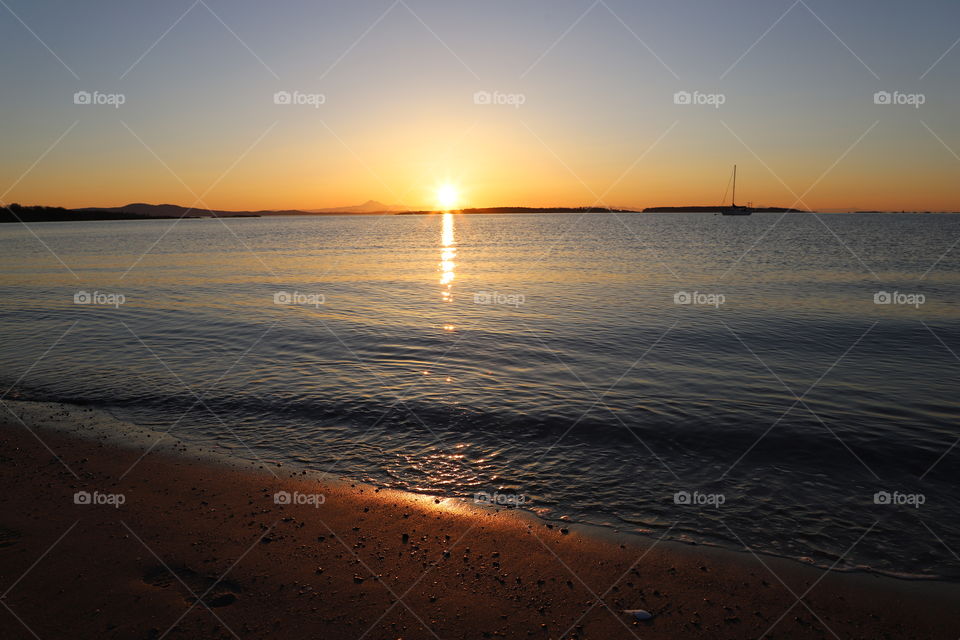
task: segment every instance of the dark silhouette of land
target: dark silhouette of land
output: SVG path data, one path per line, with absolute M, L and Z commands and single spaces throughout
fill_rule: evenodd
M 467 208 L 452 210 L 448 212 L 466 214 L 520 213 L 608 213 L 613 212 L 636 213 L 636 210 L 599 207 L 525 207 L 515 206 L 510 207 Z M 448 211 L 443 210 L 418 210 L 399 212 L 399 215 L 410 215 L 444 213 Z
M 0 208 L 0 223 L 31 222 L 119 220 L 225 218 L 274 216 L 357 215 L 380 213 L 393 213 L 392 211 L 338 210 L 315 210 L 311 211 L 295 210 L 232 211 L 184 207 L 179 205 L 135 203 L 119 207 L 96 207 L 73 209 L 44 206 L 25 206 L 15 203 Z
M 374 213 L 397 212 L 408 211 L 407 207 L 400 205 L 387 205 L 375 200 L 368 200 L 367 202 L 357 205 L 327 208 L 306 210 L 309 213 Z
M 643 209 L 643 213 L 678 213 L 701 212 L 720 212 L 723 206 L 713 205 L 715 206 L 693 206 L 673 207 L 669 206 L 651 207 Z M 775 213 L 791 212 L 802 213 L 806 213 L 806 211 L 797 209 L 778 207 L 750 207 L 750 210 L 754 212 L 766 213 L 770 212 Z
M 444 211 L 426 210 L 411 211 L 373 201 L 368 201 L 360 205 L 325 209 L 301 210 L 296 209 L 278 210 L 234 211 L 193 208 L 170 204 L 133 203 L 118 207 L 92 207 L 73 209 L 44 206 L 25 206 L 15 203 L 0 208 L 0 223 L 63 221 L 127 220 L 197 218 L 223 218 L 291 216 L 354 215 L 409 215 L 439 213 Z M 597 207 L 513 207 L 468 208 L 456 210 L 457 213 L 470 214 L 497 213 L 577 213 L 636 212 L 632 210 Z
M 63 221 L 82 221 L 223 218 L 292 216 L 357 215 L 420 215 L 446 213 L 442 210 L 406 210 L 397 205 L 387 205 L 371 200 L 359 205 L 320 209 L 302 210 L 298 209 L 234 211 L 184 207 L 180 205 L 164 204 L 133 203 L 118 207 L 91 207 L 72 209 L 39 205 L 35 206 L 26 206 L 15 203 L 0 207 L 0 223 Z M 544 213 L 720 213 L 722 206 L 664 206 L 648 207 L 641 210 L 633 209 L 588 206 L 580 207 L 543 207 L 509 206 L 455 209 L 450 212 L 461 214 Z M 780 207 L 751 207 L 751 211 L 761 213 L 809 213 L 804 210 Z M 899 211 L 852 211 L 848 213 L 899 213 Z
M 180 217 L 179 215 L 149 215 L 137 213 L 132 211 L 106 209 L 74 210 L 59 207 L 37 206 L 23 206 L 16 203 L 11 204 L 0 208 L 0 223 L 31 222 L 62 221 L 82 221 L 173 218 Z

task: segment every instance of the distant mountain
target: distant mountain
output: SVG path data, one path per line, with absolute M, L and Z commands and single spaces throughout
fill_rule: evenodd
M 405 211 L 408 209 L 400 205 L 387 205 L 377 201 L 369 200 L 362 204 L 358 205 L 330 208 L 309 210 L 310 213 L 367 213 L 396 212 Z
M 162 204 L 156 205 L 144 203 L 132 203 L 121 207 L 106 209 L 91 209 L 94 210 L 101 210 L 133 213 L 144 216 L 157 217 L 180 217 L 188 210 L 180 205 L 166 204 Z M 208 212 L 200 210 L 195 215 L 202 215 Z
M 173 218 L 188 217 L 234 217 L 257 216 L 266 212 L 213 210 L 202 208 L 190 208 L 179 205 L 169 204 L 162 204 L 132 203 L 118 207 L 95 207 L 76 209 L 71 210 L 80 213 L 114 213 L 133 214 L 139 217 Z

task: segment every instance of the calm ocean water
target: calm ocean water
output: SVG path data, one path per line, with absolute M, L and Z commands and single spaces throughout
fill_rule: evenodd
M 412 491 L 471 498 L 480 492 L 523 497 L 523 507 L 551 517 L 794 557 L 824 565 L 960 580 L 960 512 L 957 498 L 960 458 L 957 391 L 960 380 L 960 249 L 947 252 L 960 236 L 960 215 L 757 215 L 735 219 L 706 214 L 473 215 L 335 217 L 34 224 L 1 226 L 0 382 L 18 397 L 91 404 L 136 423 L 247 459 L 291 464 Z

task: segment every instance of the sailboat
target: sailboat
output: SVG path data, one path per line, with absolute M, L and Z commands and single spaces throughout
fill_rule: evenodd
M 733 191 L 731 201 L 731 205 L 727 207 L 722 206 L 719 212 L 723 215 L 751 215 L 753 211 L 751 207 L 739 206 L 735 204 L 736 190 L 736 165 L 733 166 Z

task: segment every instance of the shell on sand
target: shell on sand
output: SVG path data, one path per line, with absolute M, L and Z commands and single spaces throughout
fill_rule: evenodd
M 634 609 L 632 610 L 624 610 L 623 613 L 631 615 L 638 621 L 643 621 L 651 619 L 654 615 L 643 609 Z

